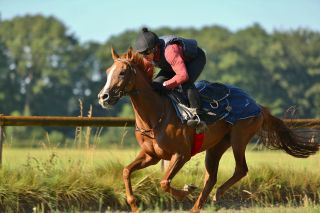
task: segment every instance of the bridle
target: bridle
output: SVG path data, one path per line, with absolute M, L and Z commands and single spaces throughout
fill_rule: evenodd
M 115 95 L 112 97 L 121 98 L 123 96 L 130 95 L 132 93 L 136 93 L 137 91 L 136 89 L 132 90 L 128 90 L 128 88 L 127 88 L 129 84 L 129 82 L 127 82 L 122 90 L 120 88 L 115 90 L 114 93 Z M 132 75 L 132 72 L 135 76 L 137 72 L 135 68 L 136 67 L 133 67 L 128 59 L 124 59 L 118 58 L 113 61 L 117 62 L 115 61 L 120 62 L 121 62 L 127 65 L 129 68 L 131 72 Z M 130 82 L 130 80 L 132 78 L 128 78 Z
M 154 131 L 155 129 L 159 128 L 159 127 L 164 119 L 165 115 L 165 112 L 164 107 L 163 109 L 155 126 L 154 126 L 149 129 L 144 129 L 137 126 L 137 123 L 136 126 L 135 131 L 138 131 L 143 135 L 153 139 L 155 138 Z M 133 89 L 129 90 L 127 87 L 129 83 L 129 82 L 125 82 L 125 86 L 121 89 L 120 88 L 115 90 L 113 93 L 112 97 L 115 98 L 119 98 L 119 99 L 123 96 L 127 95 L 131 95 L 133 94 L 135 95 L 139 93 L 137 89 Z M 118 58 L 113 61 L 117 62 L 121 62 L 126 64 L 129 68 L 132 74 L 136 75 L 137 73 L 136 69 L 135 68 L 128 59 L 126 59 Z M 131 78 L 128 78 L 130 82 Z

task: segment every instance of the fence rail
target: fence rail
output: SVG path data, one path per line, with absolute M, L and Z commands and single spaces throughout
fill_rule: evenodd
M 105 126 L 111 127 L 131 126 L 135 126 L 135 120 L 131 118 L 109 117 L 72 117 L 50 116 L 8 116 L 0 115 L 0 167 L 2 163 L 2 155 L 4 128 L 7 126 L 57 126 L 61 127 L 82 126 L 94 126 L 98 127 Z M 320 129 L 320 119 L 285 119 L 284 121 L 288 124 L 293 128 L 297 128 L 302 127 L 307 128 Z
M 103 126 L 111 126 L 115 127 L 128 126 L 134 126 L 136 120 L 128 118 L 110 117 L 71 117 L 49 116 L 0 116 L 0 126 L 62 126 L 66 127 L 71 126 L 94 126 L 98 127 Z
M 100 127 L 105 126 L 112 127 L 131 126 L 135 126 L 135 120 L 130 118 L 108 117 L 72 117 L 50 116 L 8 116 L 0 115 L 0 167 L 2 164 L 3 145 L 4 133 L 4 128 L 8 126 L 51 126 L 68 127 L 75 126 L 73 127 L 82 126 L 91 126 Z

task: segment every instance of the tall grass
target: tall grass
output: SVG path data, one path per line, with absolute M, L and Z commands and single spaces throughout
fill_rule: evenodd
M 122 169 L 137 154 L 137 150 L 99 150 L 89 149 L 65 150 L 61 149 L 23 150 L 6 148 L 4 152 L 4 164 L 0 174 L 0 212 L 26 212 L 36 207 L 46 209 L 57 210 L 68 210 L 72 209 L 85 210 L 94 210 L 98 211 L 104 209 L 129 211 L 125 201 L 125 192 L 122 180 Z M 220 205 L 230 206 L 234 205 L 247 206 L 271 206 L 276 205 L 311 206 L 319 203 L 320 188 L 319 155 L 300 161 L 282 153 L 276 152 L 257 152 L 249 151 L 247 154 L 248 158 L 249 172 L 247 177 L 226 192 L 223 201 Z M 191 206 L 203 185 L 204 169 L 203 161 L 204 155 L 199 153 L 176 176 L 172 184 L 179 187 L 192 183 L 199 187 L 185 202 L 179 203 L 160 190 L 159 183 L 163 173 L 158 165 L 133 173 L 133 189 L 141 208 L 158 209 L 186 208 Z M 217 185 L 219 185 L 232 175 L 234 163 L 231 152 L 227 152 L 221 161 Z M 212 204 L 209 199 L 208 205 Z

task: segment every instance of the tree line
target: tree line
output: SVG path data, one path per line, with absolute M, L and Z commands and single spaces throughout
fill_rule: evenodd
M 106 81 L 105 69 L 112 64 L 110 49 L 114 47 L 118 52 L 125 52 L 130 46 L 134 46 L 134 41 L 140 29 L 126 31 L 110 38 L 105 43 L 91 42 L 80 43 L 77 37 L 59 20 L 53 16 L 31 15 L 0 21 L 0 114 L 13 115 L 46 115 L 79 116 L 79 100 L 83 101 L 85 112 L 91 104 L 93 108 L 93 116 L 132 116 L 132 112 L 128 98 L 122 100 L 111 110 L 105 111 L 98 105 L 97 94 Z M 295 107 L 297 114 L 300 118 L 311 118 L 320 116 L 320 33 L 307 29 L 296 29 L 288 31 L 275 31 L 268 33 L 258 23 L 248 27 L 234 32 L 224 27 L 213 25 L 199 29 L 189 28 L 170 28 L 164 27 L 153 30 L 159 35 L 173 34 L 188 38 L 195 38 L 207 54 L 207 63 L 205 69 L 199 79 L 205 79 L 211 81 L 216 81 L 241 87 L 254 97 L 259 103 L 269 107 L 276 116 L 283 116 L 288 108 Z

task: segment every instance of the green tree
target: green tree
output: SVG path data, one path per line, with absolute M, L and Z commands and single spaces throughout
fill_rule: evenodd
M 53 17 L 33 16 L 27 16 L 23 17 L 17 17 L 11 20 L 2 22 L 0 29 L 0 34 L 7 49 L 10 62 L 10 66 L 12 75 L 19 84 L 19 93 L 15 94 L 22 100 L 23 104 L 24 114 L 48 114 L 52 115 L 57 114 L 66 114 L 68 111 L 66 105 L 70 97 L 70 91 L 72 91 L 71 78 L 70 72 L 75 72 L 75 70 L 69 69 L 73 62 L 72 59 L 73 52 L 77 45 L 76 39 L 67 33 L 67 29 L 63 24 Z M 48 104 L 51 107 L 47 108 Z
M 12 88 L 10 82 L 11 84 L 10 72 L 8 64 L 9 64 L 8 58 L 6 55 L 6 50 L 1 38 L 0 39 L 0 83 L 1 81 L 0 88 L 0 114 L 7 114 L 8 112 L 7 108 L 11 108 L 13 107 L 11 103 L 8 103 L 9 99 L 7 95 Z

